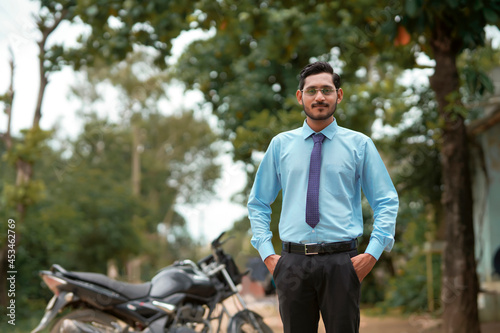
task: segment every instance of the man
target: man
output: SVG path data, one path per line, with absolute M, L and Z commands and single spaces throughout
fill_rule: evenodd
M 301 128 L 282 133 L 273 138 L 259 167 L 248 202 L 249 216 L 253 233 L 252 244 L 258 251 L 275 280 L 279 301 L 280 313 L 285 332 L 309 333 L 317 331 L 320 312 L 323 319 L 327 333 L 342 333 L 359 332 L 359 311 L 360 283 L 371 270 L 384 250 L 390 251 L 394 243 L 395 224 L 398 207 L 398 196 L 386 169 L 371 139 L 363 134 L 338 126 L 334 114 L 338 104 L 344 99 L 339 77 L 328 63 L 316 62 L 305 67 L 301 72 L 297 100 L 303 107 L 307 119 Z M 374 224 L 369 243 L 365 253 L 357 255 L 357 238 L 363 234 L 363 223 L 361 203 L 361 188 L 374 212 Z M 276 255 L 271 242 L 270 222 L 271 204 L 281 189 L 283 198 L 282 209 L 279 225 L 279 232 L 282 243 L 282 256 Z

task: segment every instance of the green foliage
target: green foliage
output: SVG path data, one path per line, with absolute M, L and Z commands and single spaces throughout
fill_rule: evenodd
M 407 0 L 404 4 L 404 13 L 401 22 L 419 43 L 422 50 L 432 56 L 432 53 L 428 43 L 430 44 L 432 31 L 435 31 L 435 26 L 441 25 L 452 28 L 454 36 L 452 36 L 454 41 L 453 45 L 449 45 L 451 52 L 459 53 L 465 49 L 474 49 L 484 45 L 485 41 L 485 37 L 484 28 L 487 24 L 500 26 L 500 1 L 496 0 L 492 1 L 488 0 L 451 0 L 447 1 L 425 0 Z M 418 36 L 423 36 L 428 38 L 418 38 Z
M 468 90 L 474 94 L 478 94 L 479 96 L 483 96 L 487 92 L 491 93 L 494 89 L 492 82 L 484 71 L 479 71 L 474 69 L 470 67 L 465 67 L 462 72 L 465 78 L 465 81 L 467 85 Z
M 273 137 L 280 132 L 301 126 L 304 119 L 301 113 L 288 113 L 282 110 L 278 111 L 278 115 L 271 115 L 268 108 L 257 113 L 249 120 L 243 126 L 239 126 L 236 130 L 236 135 L 232 141 L 235 149 L 235 155 L 241 157 L 244 161 L 251 162 L 252 152 L 256 151 L 260 151 L 263 147 L 267 147 Z M 266 123 L 265 127 L 261 126 Z
M 429 219 L 429 214 L 433 214 L 432 206 L 424 204 L 425 198 L 419 198 L 415 195 L 422 192 L 419 188 L 415 188 L 410 191 L 404 191 L 401 195 L 401 205 L 398 217 L 399 235 L 393 251 L 398 261 L 395 265 L 395 275 L 390 278 L 385 293 L 385 300 L 377 305 L 384 311 L 395 307 L 406 313 L 429 311 L 428 304 L 427 291 L 429 281 L 427 275 L 428 270 L 426 258 L 425 243 L 434 240 L 436 233 L 436 217 Z M 440 307 L 439 297 L 441 288 L 441 255 L 438 251 L 431 254 L 432 274 L 431 286 L 433 290 L 435 309 Z
M 22 278 L 18 279 L 19 298 L 20 306 L 34 299 L 51 295 L 46 289 L 40 288 L 39 270 L 48 269 L 54 262 L 70 270 L 91 271 L 105 273 L 109 259 L 116 261 L 119 268 L 124 267 L 127 261 L 137 256 L 145 256 L 145 279 L 150 279 L 159 268 L 182 257 L 192 257 L 196 255 L 193 242 L 186 228 L 184 219 L 176 213 L 171 217 L 168 234 L 158 234 L 157 225 L 163 221 L 168 211 L 173 210 L 174 197 L 183 197 L 185 202 L 202 199 L 211 192 L 215 181 L 219 176 L 219 166 L 212 162 L 217 153 L 213 144 L 216 137 L 205 122 L 195 119 L 192 113 L 186 113 L 176 117 L 168 117 L 156 114 L 141 120 L 140 124 L 144 134 L 142 161 L 143 177 L 141 193 L 138 198 L 132 193 L 130 180 L 131 138 L 130 129 L 92 116 L 87 117 L 83 132 L 62 151 L 47 149 L 38 162 L 34 183 L 41 182 L 48 184 L 43 190 L 44 196 L 30 208 L 23 224 L 18 231 L 21 238 L 17 248 L 16 265 L 22 268 Z M 182 135 L 182 128 L 193 137 L 189 138 Z M 188 184 L 191 178 L 197 184 Z
M 220 167 L 215 160 L 218 154 L 216 142 L 218 138 L 204 120 L 197 119 L 192 112 L 185 112 L 178 116 L 164 117 L 158 114 L 152 115 L 143 121 L 144 128 L 149 128 L 144 143 L 145 150 L 143 154 L 144 168 L 152 171 L 145 172 L 144 185 L 159 189 L 162 185 L 159 179 L 168 180 L 167 184 L 179 197 L 181 202 L 190 203 L 205 201 L 213 192 L 213 187 L 220 174 Z
M 124 60 L 133 50 L 135 45 L 145 46 L 156 50 L 155 64 L 161 67 L 165 67 L 167 57 L 171 55 L 172 39 L 178 36 L 181 32 L 190 28 L 190 17 L 195 11 L 195 1 L 156 0 L 146 1 L 133 0 L 121 1 L 89 0 L 64 1 L 41 1 L 45 4 L 49 4 L 53 7 L 68 11 L 67 20 L 83 22 L 90 28 L 90 32 L 82 34 L 78 39 L 79 45 L 73 48 L 69 48 L 58 45 L 54 46 L 46 56 L 54 65 L 71 64 L 77 69 L 83 66 L 91 66 L 102 61 L 109 65 Z
M 21 130 L 22 137 L 15 141 L 12 149 L 8 151 L 4 154 L 3 159 L 12 165 L 15 165 L 16 161 L 20 159 L 25 162 L 31 164 L 40 158 L 46 147 L 46 142 L 52 135 L 54 131 L 45 131 L 37 128 Z
M 388 286 L 383 301 L 377 305 L 384 311 L 391 307 L 397 307 L 407 313 L 424 311 L 428 310 L 427 289 L 427 269 L 425 255 L 423 251 L 425 242 L 442 238 L 441 234 L 437 232 L 442 224 L 442 208 L 440 202 L 442 188 L 439 147 L 440 141 L 439 116 L 433 92 L 426 88 L 415 86 L 409 86 L 407 91 L 406 104 L 408 111 L 401 117 L 401 121 L 398 125 L 399 131 L 395 134 L 384 138 L 378 142 L 378 147 L 390 155 L 391 174 L 400 198 L 400 205 L 396 233 L 396 242 L 391 254 L 392 260 L 391 265 L 394 275 L 388 277 Z M 440 253 L 435 253 L 432 258 L 433 274 L 433 286 L 435 298 L 439 296 L 441 275 L 440 264 Z
M 4 184 L 3 194 L 4 200 L 2 200 L 7 207 L 16 207 L 17 204 L 20 204 L 29 206 L 34 204 L 38 202 L 43 198 L 43 194 L 45 189 L 45 185 L 43 181 L 30 181 L 29 183 L 22 185 Z
M 390 308 L 399 308 L 404 313 L 419 313 L 429 311 L 428 307 L 427 290 L 428 286 L 426 272 L 427 268 L 425 254 L 419 254 L 409 260 L 405 264 L 404 268 L 399 271 L 396 276 L 390 280 L 386 293 L 386 301 L 377 305 L 385 312 Z M 432 283 L 435 306 L 440 307 L 439 297 L 441 290 L 441 256 L 434 254 L 432 257 L 433 275 Z
M 13 145 L 10 150 L 4 149 L 2 156 L 2 160 L 11 170 L 15 170 L 17 165 L 25 164 L 25 167 L 30 167 L 45 154 L 49 149 L 46 143 L 54 133 L 51 131 L 45 131 L 38 128 L 34 128 L 21 131 L 21 138 L 13 138 Z M 30 182 L 16 180 L 19 174 L 15 177 L 7 178 L 3 186 L 2 195 L 2 202 L 5 209 L 13 211 L 18 204 L 30 206 L 38 202 L 43 198 L 45 189 L 45 184 L 43 180 L 29 181 Z M 9 215 L 13 217 L 17 215 Z
M 15 169 L 3 159 L 0 159 L 0 193 L 3 193 L 0 197 L 0 205 L 2 217 L 8 218 L 12 218 L 14 216 L 13 210 L 13 206 L 7 204 L 7 200 L 10 196 L 4 194 L 5 187 L 11 185 L 12 180 L 15 179 L 16 175 Z M 7 148 L 6 147 L 4 141 L 0 141 L 0 156 L 4 156 Z M 0 240 L 3 242 L 4 237 Z
M 169 189 L 167 197 L 160 197 L 160 201 L 168 201 L 167 212 L 175 202 L 192 203 L 205 200 L 211 193 L 216 180 L 220 174 L 220 167 L 215 161 L 218 155 L 218 137 L 212 130 L 208 123 L 190 111 L 176 110 L 172 116 L 166 117 L 160 113 L 159 100 L 165 97 L 165 82 L 169 79 L 167 75 L 154 67 L 150 56 L 139 52 L 131 55 L 124 61 L 112 67 L 101 66 L 87 69 L 89 83 L 83 83 L 72 89 L 76 95 L 86 100 L 84 112 L 89 113 L 89 117 L 95 117 L 92 110 L 93 105 L 106 98 L 99 89 L 102 84 L 112 84 L 119 93 L 118 107 L 122 116 L 123 128 L 121 142 L 126 140 L 128 145 L 133 144 L 133 137 L 136 136 L 141 163 L 141 194 L 156 197 L 164 192 L 165 185 Z M 81 149 L 99 150 L 95 144 L 104 134 L 94 130 L 88 137 L 95 142 L 88 148 L 83 144 Z M 111 150 L 122 157 L 117 156 L 117 162 L 124 158 L 129 162 L 132 158 L 131 153 L 123 154 L 124 148 Z M 149 202 L 159 205 L 156 199 Z M 158 217 L 158 221 L 162 221 L 164 217 Z M 107 127 L 102 124 L 96 128 Z
M 418 189 L 419 197 L 427 204 L 439 203 L 441 195 L 441 180 L 439 156 L 439 143 L 441 132 L 439 126 L 439 115 L 437 109 L 437 104 L 434 100 L 434 93 L 427 88 L 409 87 L 410 93 L 405 97 L 406 105 L 405 114 L 401 115 L 402 122 L 398 124 L 399 130 L 395 135 L 389 136 L 379 141 L 378 147 L 389 154 L 392 162 L 397 163 L 392 169 L 392 176 L 400 195 L 410 192 L 414 189 Z
M 494 87 L 488 75 L 500 62 L 500 52 L 491 45 L 491 41 L 486 41 L 485 46 L 472 50 L 465 50 L 457 60 L 458 65 L 461 69 L 460 73 L 462 84 L 462 89 L 460 89 L 461 97 L 463 103 L 468 105 L 471 109 L 471 114 L 468 115 L 469 119 L 473 119 L 477 118 L 481 109 L 474 105 L 479 103 L 490 97 L 494 90 Z
M 172 117 L 161 114 L 158 109 L 158 100 L 164 96 L 165 75 L 156 69 L 147 71 L 150 59 L 142 53 L 112 68 L 99 67 L 89 73 L 89 82 L 74 89 L 83 102 L 83 131 L 74 140 L 46 142 L 52 132 L 37 130 L 24 131 L 22 138 L 13 138 L 14 148 L 8 152 L 0 165 L 2 171 L 2 210 L 5 204 L 24 202 L 30 206 L 23 224 L 19 223 L 16 265 L 23 268 L 22 278 L 18 278 L 19 306 L 30 310 L 29 304 L 43 304 L 33 300 L 48 299 L 50 292 L 42 288 L 37 272 L 57 263 L 70 270 L 91 271 L 105 273 L 110 260 L 117 263 L 120 275 L 125 276 L 125 265 L 129 260 L 140 257 L 146 269 L 142 277 L 149 280 L 158 269 L 182 257 L 193 258 L 196 254 L 196 246 L 186 228 L 186 220 L 175 211 L 175 203 L 192 203 L 207 200 L 213 192 L 214 184 L 220 176 L 220 167 L 216 161 L 219 151 L 218 137 L 206 121 L 189 111 L 176 112 Z M 121 122 L 113 123 L 97 116 L 96 105 L 104 99 L 98 86 L 104 80 L 113 84 L 120 93 Z M 21 158 L 36 166 L 33 178 L 26 186 L 13 186 L 13 163 L 17 163 Z M 132 185 L 132 162 L 134 155 L 139 157 L 139 192 L 135 192 Z M 30 314 L 28 310 L 19 314 L 19 320 Z M 167 232 L 159 232 L 159 224 L 164 224 Z M 7 152 L 2 142 L 0 153 Z

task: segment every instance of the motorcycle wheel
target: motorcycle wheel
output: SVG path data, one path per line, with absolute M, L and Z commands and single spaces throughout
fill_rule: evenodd
M 134 332 L 127 330 L 127 325 L 116 318 L 99 311 L 88 309 L 84 309 L 80 310 L 77 310 L 62 317 L 56 322 L 50 331 L 50 333 L 107 333 L 130 332 Z
M 249 317 L 243 316 L 239 316 L 234 319 L 230 329 L 228 332 L 233 333 L 258 333 L 259 331 L 255 329 L 255 328 L 251 321 Z M 256 318 L 262 333 L 273 333 L 273 330 L 267 325 L 263 321 L 261 317 Z

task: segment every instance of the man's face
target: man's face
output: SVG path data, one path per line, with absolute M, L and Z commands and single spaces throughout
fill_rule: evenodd
M 342 89 L 337 90 L 333 83 L 331 74 L 327 73 L 322 73 L 309 76 L 305 79 L 304 89 L 297 91 L 297 100 L 303 107 L 305 113 L 308 118 L 314 121 L 322 121 L 330 119 L 334 114 L 338 104 L 342 99 L 343 94 Z M 321 89 L 329 89 L 334 91 L 329 96 L 322 93 Z M 316 89 L 316 94 L 312 96 L 309 95 L 305 92 L 312 89 Z

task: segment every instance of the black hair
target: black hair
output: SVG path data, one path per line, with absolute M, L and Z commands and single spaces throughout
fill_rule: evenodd
M 305 82 L 306 77 L 317 74 L 326 73 L 332 74 L 332 80 L 334 85 L 336 89 L 339 89 L 341 84 L 341 80 L 340 76 L 336 73 L 334 71 L 330 64 L 326 62 L 314 62 L 304 67 L 300 73 L 299 90 L 301 90 L 304 88 Z

